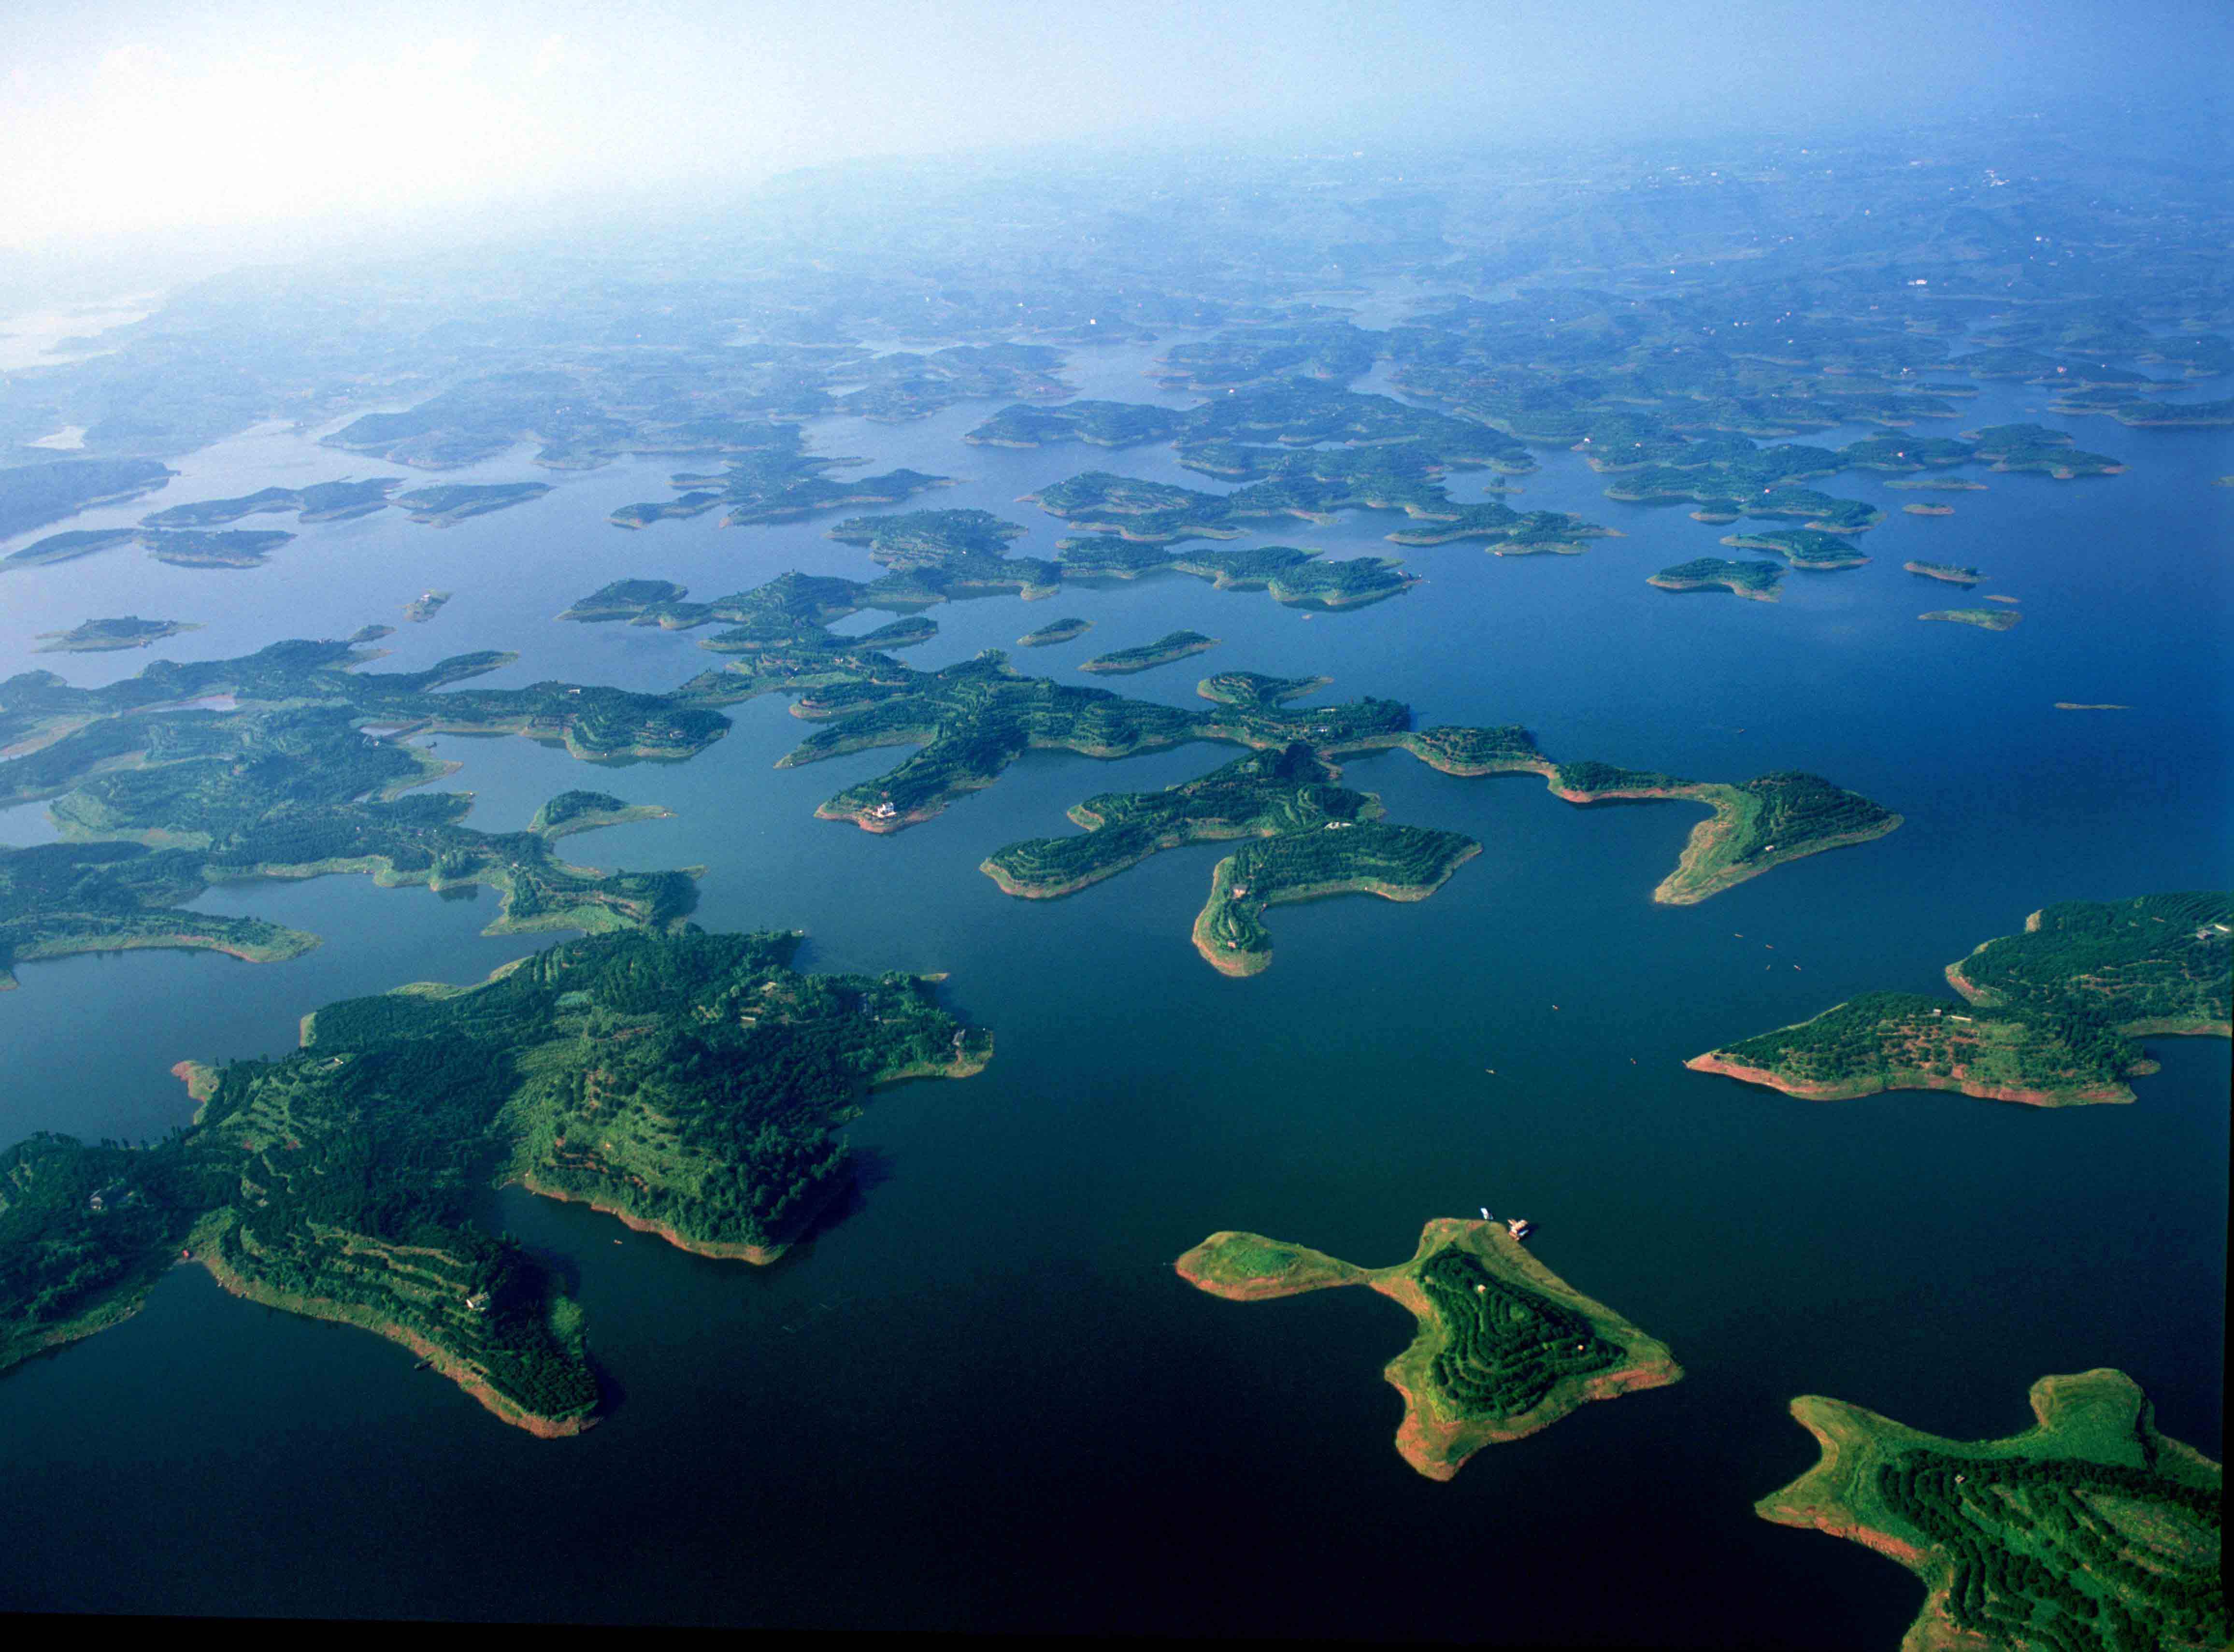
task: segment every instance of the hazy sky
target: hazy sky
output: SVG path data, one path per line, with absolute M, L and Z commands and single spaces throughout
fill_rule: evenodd
M 582 186 L 736 178 L 855 155 L 938 152 L 1091 137 L 1308 136 L 1315 127 L 1519 138 L 1795 121 L 1818 110 L 1843 122 L 1870 110 L 1917 115 L 2025 103 L 2053 109 L 2081 97 L 2173 107 L 2234 82 L 2234 0 L 853 0 L 666 3 L 254 4 L 16 3 L 0 72 L 0 246 L 56 246 L 121 232 L 480 201 L 531 200 Z

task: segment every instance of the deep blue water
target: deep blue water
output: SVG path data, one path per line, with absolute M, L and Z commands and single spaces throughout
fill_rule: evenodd
M 1729 531 L 1608 500 L 1578 455 L 1550 452 L 1514 504 L 1579 511 L 1624 531 L 1577 558 L 1498 558 L 1465 544 L 1408 552 L 1427 584 L 1371 610 L 1315 617 L 1179 577 L 937 607 L 934 666 L 1073 612 L 1097 622 L 1081 642 L 1018 656 L 1041 673 L 1186 625 L 1222 638 L 1216 652 L 1114 686 L 1184 704 L 1202 670 L 1244 666 L 1408 700 L 1421 723 L 1524 722 L 1550 752 L 1724 780 L 1805 767 L 1898 809 L 1904 829 L 1676 910 L 1649 902 L 1698 813 L 1687 806 L 1574 810 L 1527 779 L 1460 781 L 1393 754 L 1348 766 L 1399 820 L 1470 832 L 1485 851 L 1426 904 L 1354 898 L 1274 911 L 1275 966 L 1243 983 L 1204 968 L 1187 940 L 1217 849 L 1174 852 L 1062 902 L 1009 900 L 976 867 L 998 845 L 1055 831 L 1081 797 L 1186 779 L 1233 754 L 1205 746 L 1114 765 L 1037 754 L 929 826 L 885 839 L 811 818 L 813 804 L 900 754 L 772 769 L 808 728 L 763 699 L 693 761 L 592 769 L 521 740 L 440 740 L 494 829 L 577 784 L 673 806 L 678 817 L 567 840 L 598 865 L 705 864 L 702 924 L 807 929 L 812 968 L 949 970 L 950 1001 L 996 1031 L 998 1056 L 980 1078 L 886 1092 L 852 1131 L 870 1166 L 851 1208 L 774 1270 L 694 1259 L 579 1210 L 504 1193 L 493 1218 L 574 1267 L 617 1403 L 583 1440 L 535 1442 L 374 1338 L 245 1306 L 180 1270 L 130 1323 L 0 1380 L 0 1607 L 988 1628 L 1076 1628 L 1862 1647 L 1892 1643 L 1920 1590 L 1864 1550 L 1757 1521 L 1749 1505 L 1813 1459 L 1785 1401 L 1825 1392 L 1958 1437 L 2015 1430 L 2037 1375 L 2116 1364 L 2149 1388 L 2166 1432 L 2221 1455 L 2228 1046 L 2167 1040 L 2135 1106 L 2050 1112 L 1922 1094 L 1816 1106 L 1682 1070 L 1684 1056 L 1878 986 L 1937 990 L 1943 965 L 2050 901 L 2225 885 L 2234 870 L 2227 630 L 2234 441 L 2048 416 L 2133 468 L 2093 482 L 1988 474 L 1985 493 L 1906 493 L 1850 473 L 1825 485 L 1887 506 L 1858 571 L 1788 576 L 1780 604 L 1659 592 L 1643 580 Z M 550 479 L 517 453 L 462 477 L 558 480 L 545 500 L 437 532 L 387 515 L 308 530 L 260 571 L 173 571 L 127 551 L 0 580 L 0 674 L 37 663 L 88 683 L 136 669 L 145 656 L 27 656 L 30 634 L 116 612 L 203 621 L 161 651 L 191 659 L 385 620 L 429 584 L 459 592 L 441 617 L 387 639 L 401 668 L 481 646 L 521 652 L 493 683 L 557 676 L 663 689 L 715 662 L 683 634 L 550 623 L 569 600 L 621 574 L 673 578 L 710 597 L 796 567 L 865 578 L 874 566 L 809 523 L 722 531 L 713 516 L 625 534 L 604 513 L 665 493 L 666 460 Z M 333 878 L 214 891 L 202 904 L 314 929 L 327 944 L 285 966 L 149 952 L 30 965 L 0 1004 L 0 1131 L 152 1136 L 187 1114 L 173 1061 L 278 1052 L 317 1003 L 416 978 L 473 979 L 532 943 L 477 934 L 496 906 Z M 1389 1449 L 1400 1402 L 1378 1375 L 1410 1320 L 1368 1292 L 1238 1307 L 1188 1290 L 1167 1264 L 1213 1229 L 1256 1229 L 1371 1264 L 1408 1255 L 1422 1220 L 1487 1205 L 1533 1216 L 1546 1263 L 1671 1344 L 1689 1375 L 1478 1457 L 1447 1486 L 1420 1479 Z M 1212 486 L 1160 449 L 964 447 L 979 403 L 908 427 L 826 421 L 814 447 L 966 478 L 918 504 L 985 506 L 1030 525 L 1029 553 L 1069 531 L 1014 497 L 1088 467 Z M 74 521 L 380 468 L 276 432 L 198 454 L 156 500 Z M 1976 564 L 2027 617 L 2002 635 L 1915 619 L 1972 598 L 1899 570 L 1909 557 Z M 1088 394 L 1158 400 L 1133 349 L 1083 355 Z M 1257 537 L 1378 554 L 1390 517 Z M 2038 415 L 2030 391 L 1988 389 L 1949 430 Z M 23 811 L 0 816 L 7 842 L 39 835 Z M 1953 502 L 1946 519 L 1899 514 L 1915 499 Z

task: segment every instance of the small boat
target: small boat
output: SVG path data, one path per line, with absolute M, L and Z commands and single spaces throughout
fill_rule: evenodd
M 411 1368 L 415 1371 L 428 1368 L 433 1363 L 431 1357 L 421 1359 Z

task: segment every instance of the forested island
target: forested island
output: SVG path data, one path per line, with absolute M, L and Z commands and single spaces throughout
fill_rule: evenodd
M 1728 547 L 1768 551 L 1784 556 L 1793 567 L 1808 571 L 1832 571 L 1864 565 L 1870 560 L 1835 533 L 1810 528 L 1727 535 L 1720 542 Z
M 406 604 L 404 611 L 406 619 L 414 623 L 424 623 L 434 617 L 453 597 L 454 593 L 447 591 L 429 590 Z
M 1684 1374 L 1666 1347 L 1605 1306 L 1581 1294 L 1531 1256 L 1505 1223 L 1438 1218 L 1426 1224 L 1411 1260 L 1370 1270 L 1297 1245 L 1231 1231 L 1214 1234 L 1178 1260 L 1178 1274 L 1197 1288 L 1231 1301 L 1257 1302 L 1331 1287 L 1365 1285 L 1402 1303 L 1419 1321 L 1414 1341 L 1383 1372 L 1405 1401 L 1396 1450 L 1417 1472 L 1432 1479 L 1449 1480 L 1473 1452 L 1538 1433 L 1590 1401 L 1674 1383 Z
M 413 521 L 442 526 L 540 498 L 552 490 L 548 483 L 516 483 L 513 484 L 442 484 L 421 488 L 397 496 L 394 502 L 408 512 Z
M 1983 577 L 1976 567 L 1912 559 L 1903 563 L 1904 570 L 1911 573 L 1949 583 L 1967 586 L 1978 583 Z
M 2185 891 L 2114 903 L 2066 902 L 2031 914 L 2022 934 L 1986 942 L 1946 972 L 1962 1002 L 1904 992 L 1866 993 L 1807 1021 L 1694 1057 L 1685 1065 L 1813 1100 L 1847 1100 L 1892 1089 L 1935 1089 L 2046 1107 L 2133 1100 L 2126 1078 L 2156 1070 L 2135 1040 L 2151 1035 L 2229 1035 L 2234 1025 L 2234 894 Z
M 258 566 L 268 561 L 271 552 L 297 537 L 285 530 L 163 530 L 142 528 L 136 536 L 155 559 L 176 566 L 196 568 L 244 568 Z
M 176 473 L 157 460 L 134 458 L 80 458 L 0 467 L 0 539 L 57 521 L 92 507 L 129 501 L 163 487 Z
M 923 977 L 803 975 L 790 968 L 799 937 L 783 934 L 711 935 L 688 930 L 583 938 L 503 968 L 478 987 L 418 986 L 328 1006 L 304 1020 L 302 1049 L 282 1059 L 179 1068 L 201 1105 L 192 1125 L 142 1150 L 38 1135 L 0 1156 L 0 1368 L 104 1328 L 132 1314 L 173 1255 L 201 1261 L 229 1291 L 272 1307 L 362 1327 L 405 1344 L 503 1420 L 545 1437 L 578 1433 L 595 1420 L 600 1387 L 586 1354 L 582 1313 L 552 1265 L 475 1219 L 475 1190 L 511 1179 L 547 1196 L 585 1202 L 700 1254 L 768 1261 L 781 1254 L 849 1179 L 848 1150 L 834 1133 L 877 1083 L 976 1073 L 990 1057 L 990 1037 L 941 1011 Z
M 688 699 L 554 683 L 496 691 L 457 686 L 511 660 L 500 653 L 461 656 L 416 674 L 363 671 L 370 655 L 352 642 L 294 642 L 234 660 L 154 663 L 138 675 L 98 689 L 75 689 L 49 672 L 28 672 L 0 682 L 0 741 L 20 754 L 0 767 L 0 806 L 46 799 L 63 840 L 26 849 L 0 849 L 0 988 L 12 983 L 12 963 L 81 952 L 148 946 L 212 948 L 255 961 L 286 957 L 315 944 L 315 937 L 271 924 L 193 911 L 186 904 L 212 886 L 246 878 L 368 872 L 385 885 L 488 885 L 502 896 L 496 931 L 674 925 L 692 909 L 696 869 L 607 873 L 558 859 L 547 830 L 490 834 L 463 825 L 470 793 L 410 792 L 452 767 L 400 737 L 415 730 L 520 734 L 564 745 L 578 757 L 689 755 L 725 731 L 728 722 L 703 702 L 722 697 L 703 686 Z
M 1127 675 L 1140 672 L 1189 656 L 1216 646 L 1218 640 L 1194 631 L 1183 630 L 1172 632 L 1153 643 L 1097 656 L 1079 664 L 1079 670 L 1102 675 Z
M 1960 1442 L 1914 1429 L 1851 1403 L 1810 1394 L 1792 1401 L 1792 1415 L 1817 1439 L 1823 1458 L 1813 1468 L 1754 1505 L 1763 1519 L 1854 1540 L 1899 1563 L 1923 1580 L 1927 1596 L 1902 1645 L 1909 1648 L 2218 1649 L 2228 1642 L 2229 1621 L 2221 1572 L 2223 1474 L 2220 1466 L 2159 1432 L 2143 1390 L 2121 1371 L 2102 1368 L 2038 1380 L 2029 1394 L 2035 1426 L 2003 1440 Z
M 1928 611 L 1918 616 L 1922 621 L 1962 624 L 1992 631 L 2008 630 L 2021 622 L 2022 614 L 2009 610 L 1961 609 Z
M 134 617 L 93 619 L 65 630 L 36 634 L 43 645 L 36 652 L 99 652 L 146 647 L 167 637 L 201 627 L 193 623 L 147 620 Z
M 1480 844 L 1460 833 L 1374 821 L 1329 820 L 1318 831 L 1283 833 L 1245 846 L 1213 868 L 1210 896 L 1192 927 L 1198 953 L 1223 974 L 1242 977 L 1262 972 L 1272 962 L 1272 946 L 1262 917 L 1270 905 L 1361 892 L 1399 901 L 1417 901 L 1434 894 L 1460 865 L 1480 852 Z
M 1680 591 L 1724 589 L 1738 596 L 1772 603 L 1779 599 L 1779 587 L 1784 571 L 1780 564 L 1765 561 L 1739 561 L 1713 558 L 1702 558 L 1659 571 L 1646 582 L 1663 590 Z
M 1077 617 L 1065 617 L 1017 638 L 1017 646 L 1028 648 L 1051 646 L 1075 640 L 1091 628 L 1093 622 Z
M 140 535 L 136 529 L 120 529 L 71 531 L 48 536 L 0 558 L 0 570 L 32 567 L 66 561 L 138 541 Z
M 175 506 L 141 519 L 142 527 L 158 529 L 194 529 L 222 526 L 251 514 L 295 513 L 301 522 L 309 524 L 346 519 L 373 513 L 387 507 L 389 494 L 403 484 L 400 478 L 374 478 L 362 480 L 321 483 L 300 489 L 272 486 L 249 495 Z

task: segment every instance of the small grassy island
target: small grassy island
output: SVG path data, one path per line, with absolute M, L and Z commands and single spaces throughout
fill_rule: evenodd
M 1983 577 L 1976 567 L 1912 559 L 1903 564 L 1905 571 L 1948 583 L 1968 586 L 1978 583 Z
M 98 652 L 146 647 L 169 637 L 200 628 L 199 624 L 183 622 L 144 620 L 135 616 L 114 618 L 91 619 L 67 630 L 37 634 L 45 644 L 36 652 Z
M 1955 514 L 1955 507 L 1946 505 L 1919 502 L 1912 502 L 1903 506 L 1904 513 L 1916 516 L 1932 517 L 1947 517 Z
M 407 620 L 415 623 L 424 623 L 434 617 L 453 597 L 454 593 L 447 591 L 428 590 L 406 605 L 403 611 Z
M 1405 1401 L 1395 1446 L 1408 1463 L 1426 1478 L 1448 1481 L 1473 1452 L 1540 1432 L 1590 1401 L 1674 1383 L 1684 1374 L 1667 1348 L 1606 1307 L 1580 1294 L 1527 1252 L 1505 1223 L 1440 1218 L 1427 1224 L 1410 1261 L 1382 1269 L 1365 1270 L 1302 1246 L 1233 1231 L 1215 1233 L 1176 1262 L 1179 1277 L 1203 1290 L 1231 1301 L 1257 1302 L 1331 1287 L 1365 1285 L 1402 1303 L 1419 1321 L 1415 1339 L 1383 1372 Z
M 393 502 L 409 512 L 412 521 L 443 526 L 539 498 L 552 491 L 550 484 L 531 482 L 509 484 L 437 484 L 400 495 Z
M 2146 896 L 2119 903 L 2066 902 L 2032 914 L 2022 934 L 1990 940 L 1946 971 L 1963 1003 L 1905 992 L 1866 993 L 1807 1021 L 1696 1056 L 1685 1065 L 1813 1100 L 1847 1100 L 1892 1089 L 1950 1089 L 1969 1096 L 2051 1107 L 2133 1100 L 2126 1078 L 2155 1070 L 2135 1039 L 2153 1035 L 2229 1035 L 2234 1014 L 2234 897 L 2215 891 Z
M 766 1262 L 781 1254 L 851 1179 L 849 1151 L 835 1133 L 879 1083 L 975 1074 L 990 1057 L 990 1036 L 939 1009 L 925 977 L 804 975 L 791 969 L 797 936 L 684 930 L 590 937 L 506 966 L 469 989 L 428 983 L 327 1006 L 304 1020 L 301 1050 L 277 1060 L 180 1065 L 201 1107 L 192 1126 L 138 1150 L 40 1135 L 0 1155 L 0 1368 L 128 1317 L 183 1244 L 232 1293 L 285 1310 L 359 1326 L 407 1345 L 503 1420 L 544 1437 L 578 1433 L 595 1420 L 600 1388 L 585 1352 L 582 1313 L 550 1264 L 477 1221 L 475 1189 L 509 1179 L 545 1196 L 584 1202 L 698 1254 Z
M 1929 611 L 1917 616 L 1923 621 L 1963 624 L 1993 631 L 2006 631 L 2021 622 L 2022 614 L 2010 610 L 1962 609 Z
M 1218 640 L 1194 631 L 1183 630 L 1172 632 L 1153 643 L 1099 656 L 1081 663 L 1079 670 L 1100 675 L 1129 675 L 1153 669 L 1206 650 L 1217 645 Z
M 1928 1590 L 1922 1610 L 1901 1644 L 1910 1652 L 1981 1649 L 2161 1649 L 2199 1652 L 2227 1645 L 2230 1624 L 2221 1576 L 2223 1472 L 2218 1465 L 2159 1432 L 2143 1390 L 2123 1373 L 2108 1368 L 2041 1378 L 2029 1392 L 2035 1427 L 2004 1440 L 1961 1442 L 1924 1433 L 1848 1402 L 1808 1394 L 1793 1401 L 1791 1413 L 1820 1445 L 1819 1465 L 1754 1505 L 1763 1519 L 1858 1541 L 1917 1574 Z
M 1702 558 L 1665 569 L 1649 578 L 1647 583 L 1671 592 L 1723 589 L 1742 597 L 1767 602 L 1777 602 L 1784 566 L 1770 561 L 1740 561 L 1713 558 Z
M 1016 646 L 1029 648 L 1051 646 L 1075 640 L 1092 628 L 1093 621 L 1074 617 L 1068 617 L 1050 623 L 1018 638 Z

